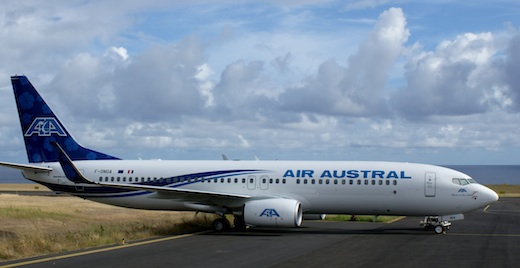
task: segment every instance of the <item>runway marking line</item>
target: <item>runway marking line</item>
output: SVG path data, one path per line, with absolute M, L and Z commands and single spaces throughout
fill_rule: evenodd
M 388 222 L 385 223 L 389 224 L 394 223 L 401 220 L 406 218 L 405 216 L 401 216 L 399 217 L 398 217 Z
M 28 261 L 19 262 L 0 266 L 6 268 L 15 267 L 19 266 L 45 262 L 50 261 L 63 259 L 85 255 L 122 249 L 131 247 L 138 246 L 155 243 L 177 239 L 189 237 L 202 234 L 212 232 L 210 231 L 202 231 L 200 232 L 160 238 L 138 242 L 104 248 L 90 250 L 74 253 L 67 254 L 63 255 L 50 257 Z
M 481 236 L 498 237 L 520 237 L 520 234 L 486 234 L 468 233 L 448 233 L 448 235 L 453 236 Z

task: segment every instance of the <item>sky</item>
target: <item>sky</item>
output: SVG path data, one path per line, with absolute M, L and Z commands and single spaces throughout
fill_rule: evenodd
M 220 159 L 223 153 L 232 159 L 291 160 L 373 160 L 415 162 L 450 165 L 519 165 L 520 158 L 520 1 L 384 0 L 352 1 L 315 0 L 217 1 L 200 0 L 180 1 L 90 1 L 86 0 L 3 1 L 0 13 L 0 161 L 27 162 L 9 76 L 25 74 L 73 135 L 83 145 L 124 159 Z

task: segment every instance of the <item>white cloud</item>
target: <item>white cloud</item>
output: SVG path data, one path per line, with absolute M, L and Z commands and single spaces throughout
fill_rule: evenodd
M 518 113 L 520 110 L 520 33 L 518 33 L 510 40 L 507 53 L 507 57 L 505 61 L 504 79 L 506 82 L 509 89 L 509 95 L 514 101 L 514 107 Z
M 15 110 L 10 91 L 8 76 L 24 72 L 83 144 L 121 157 L 138 158 L 219 158 L 221 153 L 228 153 L 234 158 L 249 158 L 255 153 L 263 159 L 367 159 L 412 161 L 444 158 L 435 155 L 451 150 L 509 150 L 520 146 L 517 123 L 520 109 L 520 38 L 518 33 L 492 31 L 482 27 L 482 32 L 461 31 L 456 35 L 426 40 L 438 44 L 434 49 L 424 49 L 420 37 L 409 43 L 417 28 L 404 14 L 405 7 L 379 11 L 386 1 L 349 2 L 345 13 L 345 4 L 337 2 L 290 1 L 281 8 L 260 1 L 253 10 L 237 7 L 232 0 L 217 6 L 210 2 L 180 3 L 131 1 L 119 8 L 117 1 L 71 2 L 12 1 L 0 13 L 0 56 L 4 59 L 0 63 L 0 105 L 2 147 L 6 151 L 1 158 L 24 155 L 18 124 L 11 116 Z M 361 9 L 381 13 L 373 16 L 368 13 L 353 13 Z M 171 12 L 182 12 L 181 17 L 167 16 Z M 236 17 L 227 16 L 222 10 L 231 10 Z M 432 24 L 421 28 L 422 37 Z M 360 20 L 367 23 L 351 24 Z
M 251 146 L 247 139 L 245 139 L 242 135 L 238 134 L 236 135 L 239 141 L 240 146 L 243 148 L 250 148 Z
M 455 40 L 444 40 L 437 47 L 435 51 L 422 51 L 410 58 L 406 66 L 407 87 L 392 95 L 392 102 L 395 108 L 407 116 L 412 117 L 434 115 L 459 115 L 487 112 L 496 102 L 495 97 L 504 98 L 495 91 L 505 86 L 501 77 L 503 73 L 501 66 L 496 62 L 500 60 L 494 56 L 505 47 L 491 33 L 471 34 L 458 35 Z
M 112 80 L 114 93 L 117 97 L 115 104 L 118 112 L 122 116 L 138 120 L 170 120 L 186 114 L 198 114 L 204 105 L 204 101 L 199 90 L 199 84 L 195 77 L 199 72 L 199 67 L 204 63 L 204 48 L 198 40 L 191 38 L 187 38 L 174 45 L 151 47 L 136 57 L 132 57 L 129 63 L 115 68 Z
M 281 98 L 283 107 L 293 111 L 362 116 L 388 113 L 383 91 L 387 82 L 390 71 L 403 50 L 403 44 L 407 41 L 409 34 L 404 16 L 401 9 L 391 8 L 380 15 L 379 20 L 355 53 L 348 58 L 348 67 L 343 67 L 333 60 L 329 60 L 321 64 L 316 77 L 307 79 L 304 84 L 288 90 Z
M 125 60 L 129 58 L 127 50 L 123 47 L 112 47 L 111 46 L 110 51 L 114 53 L 118 56 L 124 61 Z

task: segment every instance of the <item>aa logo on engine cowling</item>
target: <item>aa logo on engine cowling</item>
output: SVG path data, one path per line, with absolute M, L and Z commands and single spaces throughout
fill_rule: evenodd
M 59 123 L 56 118 L 50 117 L 37 117 L 33 121 L 24 135 L 24 136 L 28 137 L 34 134 L 38 136 L 44 136 L 46 137 L 55 134 L 59 136 L 68 136 L 64 130 Z
M 264 209 L 262 213 L 258 216 L 261 217 L 263 216 L 271 218 L 274 217 L 281 217 L 275 209 L 267 208 L 265 209 Z

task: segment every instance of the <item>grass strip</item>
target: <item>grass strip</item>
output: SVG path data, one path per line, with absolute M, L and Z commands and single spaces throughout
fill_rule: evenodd
M 121 244 L 125 241 L 139 240 L 153 237 L 183 234 L 210 229 L 215 216 L 211 214 L 187 212 L 152 211 L 129 209 L 100 204 L 74 197 L 60 197 L 22 196 L 6 194 L 0 194 L 0 261 L 17 259 L 107 245 Z

